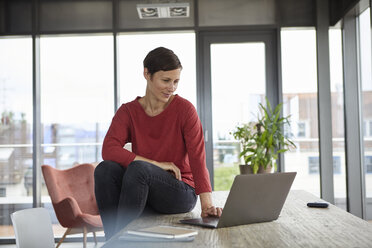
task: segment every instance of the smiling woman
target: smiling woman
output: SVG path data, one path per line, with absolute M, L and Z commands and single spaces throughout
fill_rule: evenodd
M 145 96 L 138 100 L 146 112 L 149 116 L 155 116 L 160 113 L 170 104 L 173 99 L 173 93 L 176 91 L 180 77 L 181 69 L 177 69 L 169 71 L 159 71 L 151 75 L 146 67 L 144 70 L 144 75 L 147 81 L 146 95 L 151 96 L 152 101 Z
M 144 60 L 144 76 L 147 82 L 146 94 L 143 98 L 139 99 L 139 102 L 149 116 L 155 116 L 165 109 L 173 99 L 173 94 L 176 90 L 180 79 L 180 75 L 182 67 L 181 63 L 176 55 L 171 50 L 161 47 L 155 49 L 148 54 Z
M 103 223 L 106 240 L 141 215 L 145 208 L 150 208 L 159 213 L 166 214 L 184 213 L 192 210 L 196 203 L 197 195 L 200 195 L 202 217 L 220 215 L 222 210 L 212 204 L 210 178 L 206 167 L 204 138 L 201 124 L 195 108 L 189 101 L 175 94 L 180 76 L 182 66 L 177 56 L 170 49 L 159 47 L 148 53 L 144 61 L 144 70 L 143 74 L 147 82 L 146 92 L 145 96 L 136 99 L 121 106 L 116 113 L 104 140 L 102 152 L 103 161 L 95 169 L 95 192 L 98 206 Z M 123 148 L 128 142 L 132 142 L 132 152 Z

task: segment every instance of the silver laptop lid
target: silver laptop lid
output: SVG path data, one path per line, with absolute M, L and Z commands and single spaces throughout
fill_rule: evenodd
M 278 218 L 296 174 L 296 172 L 290 172 L 286 173 L 275 173 L 248 175 L 236 175 L 217 227 L 225 227 L 276 220 Z

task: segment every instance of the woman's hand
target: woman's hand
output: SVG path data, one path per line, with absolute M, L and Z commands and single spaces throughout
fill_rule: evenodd
M 201 217 L 203 217 L 213 216 L 220 217 L 222 213 L 222 211 L 223 209 L 218 207 L 212 206 L 208 207 L 207 207 L 203 209 L 202 208 Z
M 222 213 L 222 208 L 216 207 L 213 205 L 212 200 L 211 192 L 204 192 L 199 195 L 200 199 L 202 212 L 201 213 L 201 217 L 215 216 L 220 217 Z
M 153 163 L 157 166 L 173 174 L 178 180 L 182 180 L 180 169 L 172 162 L 155 162 L 157 163 Z

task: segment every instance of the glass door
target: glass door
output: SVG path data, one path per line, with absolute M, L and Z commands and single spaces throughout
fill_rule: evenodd
M 215 33 L 202 35 L 203 46 L 205 55 L 203 59 L 204 65 L 204 93 L 202 97 L 204 115 L 203 124 L 205 133 L 207 156 L 207 164 L 214 190 L 229 190 L 235 175 L 239 174 L 239 167 L 240 161 L 239 154 L 241 150 L 239 142 L 234 140 L 232 133 L 237 125 L 256 120 L 259 109 L 259 103 L 265 103 L 265 95 L 274 104 L 278 102 L 278 86 L 276 60 L 275 32 L 260 33 L 260 34 L 249 32 L 242 34 L 220 35 Z
M 239 157 L 240 149 L 239 141 L 235 141 L 231 133 L 237 124 L 247 123 L 256 119 L 258 108 L 258 104 L 264 101 L 265 93 L 265 44 L 262 42 L 248 42 L 246 43 L 235 43 L 211 44 L 211 74 L 212 104 L 213 145 L 214 190 L 228 190 L 231 186 L 232 181 L 235 175 L 238 174 L 240 161 Z

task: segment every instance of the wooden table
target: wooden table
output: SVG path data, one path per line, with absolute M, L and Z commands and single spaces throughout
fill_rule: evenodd
M 143 216 L 133 222 L 124 229 L 123 232 L 129 229 L 134 230 L 141 228 L 162 224 L 167 225 L 187 227 L 198 230 L 199 234 L 195 238 L 194 242 L 173 242 L 167 243 L 163 242 L 159 243 L 149 242 L 125 242 L 117 240 L 118 233 L 102 247 L 104 248 L 125 247 L 222 247 L 228 248 L 233 247 L 343 247 L 372 247 L 372 224 L 352 215 L 341 209 L 331 204 L 328 209 L 312 208 L 307 208 L 306 203 L 312 201 L 319 201 L 319 198 L 305 191 L 291 191 L 288 196 L 279 218 L 272 222 L 252 224 L 226 228 L 216 229 L 211 229 L 193 226 L 179 224 L 178 221 L 186 217 L 199 217 L 200 213 L 200 204 L 198 204 L 192 212 L 186 214 L 168 215 L 155 215 Z M 213 193 L 213 199 L 216 206 L 223 206 L 229 192 L 221 191 L 217 191 Z

